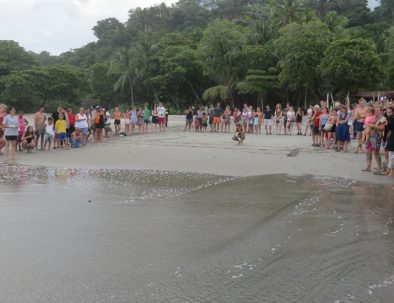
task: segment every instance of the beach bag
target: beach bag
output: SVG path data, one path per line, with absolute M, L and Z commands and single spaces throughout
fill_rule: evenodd
M 330 132 L 332 130 L 333 126 L 334 125 L 330 123 L 326 123 L 324 129 L 325 131 Z

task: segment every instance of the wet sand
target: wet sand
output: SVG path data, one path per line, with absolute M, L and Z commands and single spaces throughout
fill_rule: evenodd
M 245 176 L 279 174 L 287 174 L 301 176 L 307 174 L 324 176 L 341 177 L 362 181 L 380 183 L 393 183 L 390 178 L 360 171 L 366 166 L 365 154 L 343 153 L 336 153 L 335 151 L 311 147 L 311 137 L 297 136 L 285 136 L 247 135 L 244 146 L 238 146 L 236 142 L 231 140 L 232 134 L 183 132 L 184 116 L 170 116 L 169 129 L 164 133 L 155 133 L 141 136 L 137 135 L 126 137 L 112 138 L 101 145 L 93 145 L 77 150 L 42 152 L 18 155 L 17 163 L 25 165 L 67 168 L 113 168 L 166 170 L 171 171 L 208 173 L 229 176 Z M 297 150 L 294 157 L 288 156 L 289 152 Z
M 231 134 L 185 133 L 181 132 L 183 119 L 178 118 L 165 134 L 113 138 L 101 145 L 91 145 L 82 149 L 18 154 L 17 164 L 9 165 L 0 162 L 0 256 L 2 272 L 0 279 L 0 302 L 13 303 L 89 302 L 143 303 L 214 302 L 222 303 L 259 302 L 330 302 L 334 303 L 369 302 L 391 303 L 394 296 L 394 198 L 392 182 L 389 178 L 361 172 L 366 155 L 343 154 L 311 147 L 310 137 L 249 135 L 244 146 L 237 146 L 231 139 Z
M 221 302 L 226 303 L 253 302 L 378 302 L 391 303 L 394 296 L 394 222 L 393 192 L 389 185 L 358 182 L 343 178 L 281 175 L 242 177 L 163 171 L 104 169 L 61 169 L 2 165 L 0 172 L 0 223 L 1 237 L 0 256 L 2 272 L 0 279 L 0 302 L 24 303 L 61 302 L 73 303 L 80 302 Z

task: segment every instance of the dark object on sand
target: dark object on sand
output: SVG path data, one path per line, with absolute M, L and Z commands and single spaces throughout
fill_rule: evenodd
M 294 149 L 290 151 L 287 155 L 289 157 L 294 157 L 298 155 L 299 153 L 299 149 Z

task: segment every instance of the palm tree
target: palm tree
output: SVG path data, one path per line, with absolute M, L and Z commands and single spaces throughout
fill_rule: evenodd
M 296 21 L 297 20 L 302 9 L 301 10 L 300 0 L 279 0 L 274 2 L 274 7 L 278 18 L 281 19 L 281 24 L 286 25 Z
M 136 71 L 135 60 L 134 62 L 135 53 L 133 49 L 127 49 L 123 48 L 118 51 L 110 65 L 109 73 L 112 74 L 118 75 L 118 79 L 114 85 L 114 91 L 118 91 L 124 89 L 126 85 L 129 85 L 130 91 L 131 105 L 134 106 L 134 93 L 133 88 Z

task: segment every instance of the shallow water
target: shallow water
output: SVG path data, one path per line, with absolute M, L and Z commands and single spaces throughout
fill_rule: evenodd
M 390 186 L 360 183 L 338 178 L 293 177 L 281 175 L 241 178 L 226 177 L 203 174 L 154 171 L 52 169 L 2 165 L 0 169 L 0 258 L 2 273 L 0 277 L 0 302 L 251 302 L 394 302 L 394 196 Z

